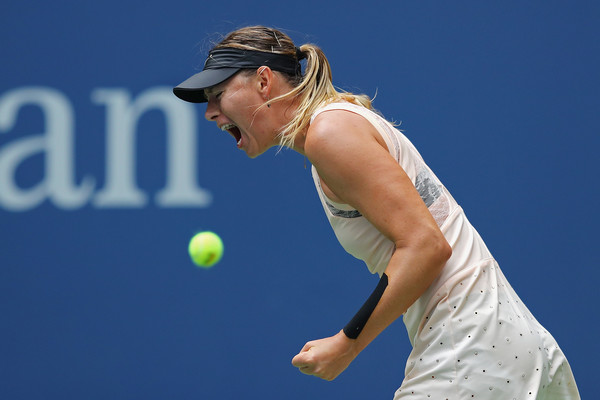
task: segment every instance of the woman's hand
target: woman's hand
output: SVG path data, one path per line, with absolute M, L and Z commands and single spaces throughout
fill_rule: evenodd
M 330 381 L 334 379 L 345 370 L 358 354 L 354 340 L 350 339 L 341 331 L 334 336 L 318 340 L 308 342 L 296 356 L 292 359 L 292 364 L 300 370 L 304 374 L 316 376 L 325 380 Z

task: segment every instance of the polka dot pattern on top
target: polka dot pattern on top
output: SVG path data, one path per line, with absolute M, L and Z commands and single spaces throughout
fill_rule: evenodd
M 407 362 L 404 383 L 396 392 L 394 399 L 440 399 L 444 400 L 483 399 L 578 399 L 579 395 L 568 363 L 554 339 L 535 319 L 513 291 L 493 259 L 489 259 L 474 267 L 461 272 L 439 289 L 434 296 L 435 302 L 423 320 L 414 342 L 414 348 Z

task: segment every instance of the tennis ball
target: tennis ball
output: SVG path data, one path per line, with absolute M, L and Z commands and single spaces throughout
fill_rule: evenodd
M 209 268 L 216 264 L 221 258 L 223 254 L 224 246 L 220 237 L 213 232 L 207 231 L 200 232 L 193 236 L 190 241 L 188 246 L 188 250 L 190 257 L 194 264 L 200 267 Z

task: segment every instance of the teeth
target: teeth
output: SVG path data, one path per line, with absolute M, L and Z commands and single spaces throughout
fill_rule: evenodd
M 228 123 L 229 124 L 225 124 L 220 127 L 220 128 L 222 131 L 226 131 L 232 128 L 236 127 L 236 125 Z

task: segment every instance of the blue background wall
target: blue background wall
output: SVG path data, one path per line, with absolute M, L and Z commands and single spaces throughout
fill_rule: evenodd
M 557 339 L 572 364 L 583 398 L 593 398 L 598 336 L 598 173 L 600 62 L 597 1 L 500 1 L 297 2 L 103 1 L 101 6 L 73 1 L 38 2 L 23 0 L 2 3 L 0 18 L 0 392 L 2 399 L 308 399 L 351 398 L 390 399 L 401 381 L 410 346 L 401 320 L 392 325 L 333 383 L 301 375 L 289 362 L 306 341 L 334 334 L 347 322 L 377 283 L 362 264 L 345 254 L 328 227 L 303 158 L 289 151 L 271 151 L 253 161 L 237 150 L 233 139 L 203 119 L 204 107 L 171 101 L 170 88 L 201 68 L 206 52 L 219 35 L 245 25 L 262 24 L 283 28 L 299 45 L 310 41 L 321 46 L 331 60 L 336 84 L 344 89 L 378 96 L 374 105 L 388 117 L 398 122 L 467 212 L 524 302 Z M 207 228 L 220 233 L 227 247 L 223 261 L 211 270 L 196 269 L 189 261 L 185 247 L 193 233 Z M 164 190 L 175 163 L 167 154 L 173 143 L 184 146 L 176 159 L 189 181 L 172 190 L 170 203 Z M 109 141 L 134 137 L 135 157 L 120 158 L 109 150 Z M 116 181 L 126 175 L 132 179 L 119 189 Z

